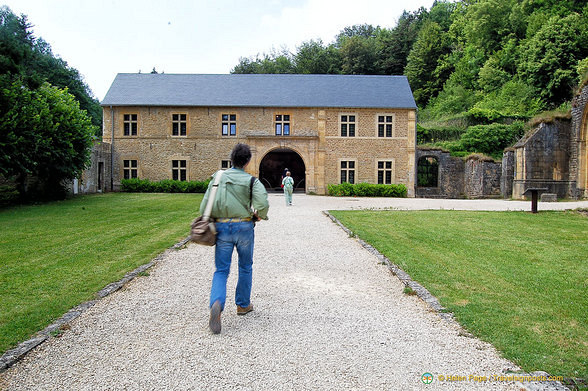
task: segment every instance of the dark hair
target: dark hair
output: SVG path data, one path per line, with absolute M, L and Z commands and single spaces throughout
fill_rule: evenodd
M 250 148 L 247 144 L 238 143 L 233 149 L 231 153 L 231 160 L 233 167 L 242 168 L 250 161 L 252 155 Z

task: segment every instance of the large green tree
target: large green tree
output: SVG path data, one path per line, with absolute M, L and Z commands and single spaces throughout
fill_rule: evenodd
M 339 51 L 332 45 L 324 46 L 321 40 L 312 40 L 305 42 L 299 47 L 294 57 L 296 73 L 303 74 L 336 74 L 341 72 L 341 57 Z
M 555 16 L 551 17 L 524 45 L 520 54 L 521 58 L 519 69 L 521 76 L 537 89 L 539 95 L 552 106 L 556 106 L 571 98 L 578 79 L 576 71 L 579 61 L 588 56 L 588 28 L 586 18 L 574 13 L 562 18 Z
M 44 41 L 33 37 L 26 15 L 16 16 L 6 7 L 0 7 L 0 175 L 7 179 L 16 181 L 22 198 L 55 198 L 63 195 L 63 183 L 80 175 L 87 163 L 93 138 L 100 131 L 101 111 L 97 101 L 90 96 L 89 90 L 76 70 L 67 66 L 66 62 L 53 56 L 49 45 Z
M 32 88 L 37 88 L 46 81 L 55 86 L 62 88 L 67 87 L 69 92 L 75 96 L 83 110 L 87 111 L 93 124 L 97 126 L 97 132 L 101 132 L 102 116 L 102 110 L 97 99 L 93 95 L 90 89 L 76 69 L 69 67 L 66 61 L 54 55 L 49 44 L 41 38 L 34 38 L 32 31 L 32 26 L 25 15 L 17 16 L 6 6 L 1 6 L 0 11 L 0 76 L 11 78 L 18 76 L 25 85 Z
M 408 57 L 405 72 L 411 86 L 417 104 L 424 106 L 442 90 L 444 80 L 435 72 L 441 61 L 438 61 L 450 52 L 450 44 L 448 36 L 437 22 L 427 21 L 419 32 L 418 37 Z
M 59 89 L 46 83 L 33 91 L 17 80 L 9 84 L 2 85 L 2 106 L 0 110 L 0 174 L 6 178 L 14 178 L 18 184 L 18 189 L 22 197 L 58 198 L 64 195 L 64 180 L 72 179 L 79 176 L 88 163 L 95 127 L 85 112 L 79 108 L 79 104 L 73 95 L 69 94 L 66 89 Z

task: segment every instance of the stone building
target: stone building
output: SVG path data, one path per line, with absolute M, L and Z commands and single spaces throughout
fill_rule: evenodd
M 258 178 L 269 188 L 279 188 L 282 171 L 286 167 L 291 170 L 297 188 L 309 193 L 326 194 L 327 185 L 344 182 L 401 183 L 406 185 L 409 196 L 414 196 L 415 179 L 416 107 L 406 76 L 312 75 L 232 75 L 164 74 L 118 74 L 103 101 L 103 141 L 110 144 L 112 154 L 111 187 L 116 191 L 122 179 L 135 177 L 152 179 L 204 180 L 217 170 L 228 167 L 230 151 L 237 142 L 251 145 L 253 156 L 247 170 Z
M 509 162 L 512 170 L 512 198 L 523 198 L 525 190 L 529 188 L 544 188 L 547 193 L 556 194 L 558 198 L 588 198 L 588 152 L 586 146 L 588 135 L 588 85 L 584 85 L 572 102 L 571 119 L 563 118 L 541 123 L 524 137 L 512 148 L 505 151 L 503 162 Z

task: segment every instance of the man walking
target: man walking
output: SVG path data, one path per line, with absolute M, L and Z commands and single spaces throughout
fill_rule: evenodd
M 269 207 L 267 192 L 261 182 L 244 171 L 251 158 L 251 152 L 249 146 L 245 144 L 237 144 L 231 154 L 232 168 L 225 171 L 221 178 L 213 205 L 211 215 L 215 222 L 217 237 L 215 252 L 215 262 L 216 270 L 213 276 L 210 298 L 210 313 L 209 326 L 212 333 L 217 334 L 221 333 L 221 314 L 224 309 L 226 298 L 226 284 L 230 269 L 232 254 L 235 246 L 238 254 L 239 272 L 235 295 L 235 300 L 238 315 L 244 315 L 253 310 L 253 306 L 250 301 L 252 281 L 252 271 L 254 240 L 254 229 L 255 221 L 262 219 L 267 220 L 267 214 Z M 213 178 L 200 206 L 200 214 L 204 211 L 214 179 Z

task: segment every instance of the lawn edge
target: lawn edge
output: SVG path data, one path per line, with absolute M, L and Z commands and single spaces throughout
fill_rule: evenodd
M 41 331 L 37 332 L 34 336 L 27 340 L 18 344 L 15 348 L 7 350 L 0 358 L 0 374 L 4 372 L 27 355 L 27 354 L 40 345 L 65 329 L 67 325 L 101 300 L 122 288 L 139 275 L 152 267 L 165 258 L 170 252 L 182 248 L 191 239 L 187 237 L 165 250 L 149 262 L 136 268 L 128 273 L 120 280 L 109 284 L 96 293 L 96 299 L 87 301 L 78 305 L 71 309 L 61 317 Z
M 325 210 L 321 212 L 328 217 L 352 238 L 356 239 L 361 246 L 377 257 L 379 261 L 386 265 L 391 273 L 395 276 L 407 287 L 411 288 L 421 300 L 425 302 L 429 308 L 439 316 L 443 320 L 457 327 L 460 335 L 471 338 L 478 338 L 463 328 L 461 324 L 454 318 L 454 314 L 450 312 L 442 306 L 438 299 L 434 296 L 424 287 L 410 277 L 410 275 L 403 270 L 375 248 L 349 229 L 340 221 L 328 211 Z M 515 381 L 516 386 L 528 391 L 537 391 L 541 390 L 548 391 L 554 391 L 573 390 L 578 388 L 567 388 L 568 384 L 564 385 L 558 381 L 539 381 L 525 382 Z M 549 373 L 542 371 L 537 371 L 530 373 L 519 373 L 517 370 L 516 375 L 522 377 L 526 376 L 533 377 L 550 377 Z M 514 362 L 513 366 L 519 367 Z M 499 353 L 499 350 L 495 348 Z

